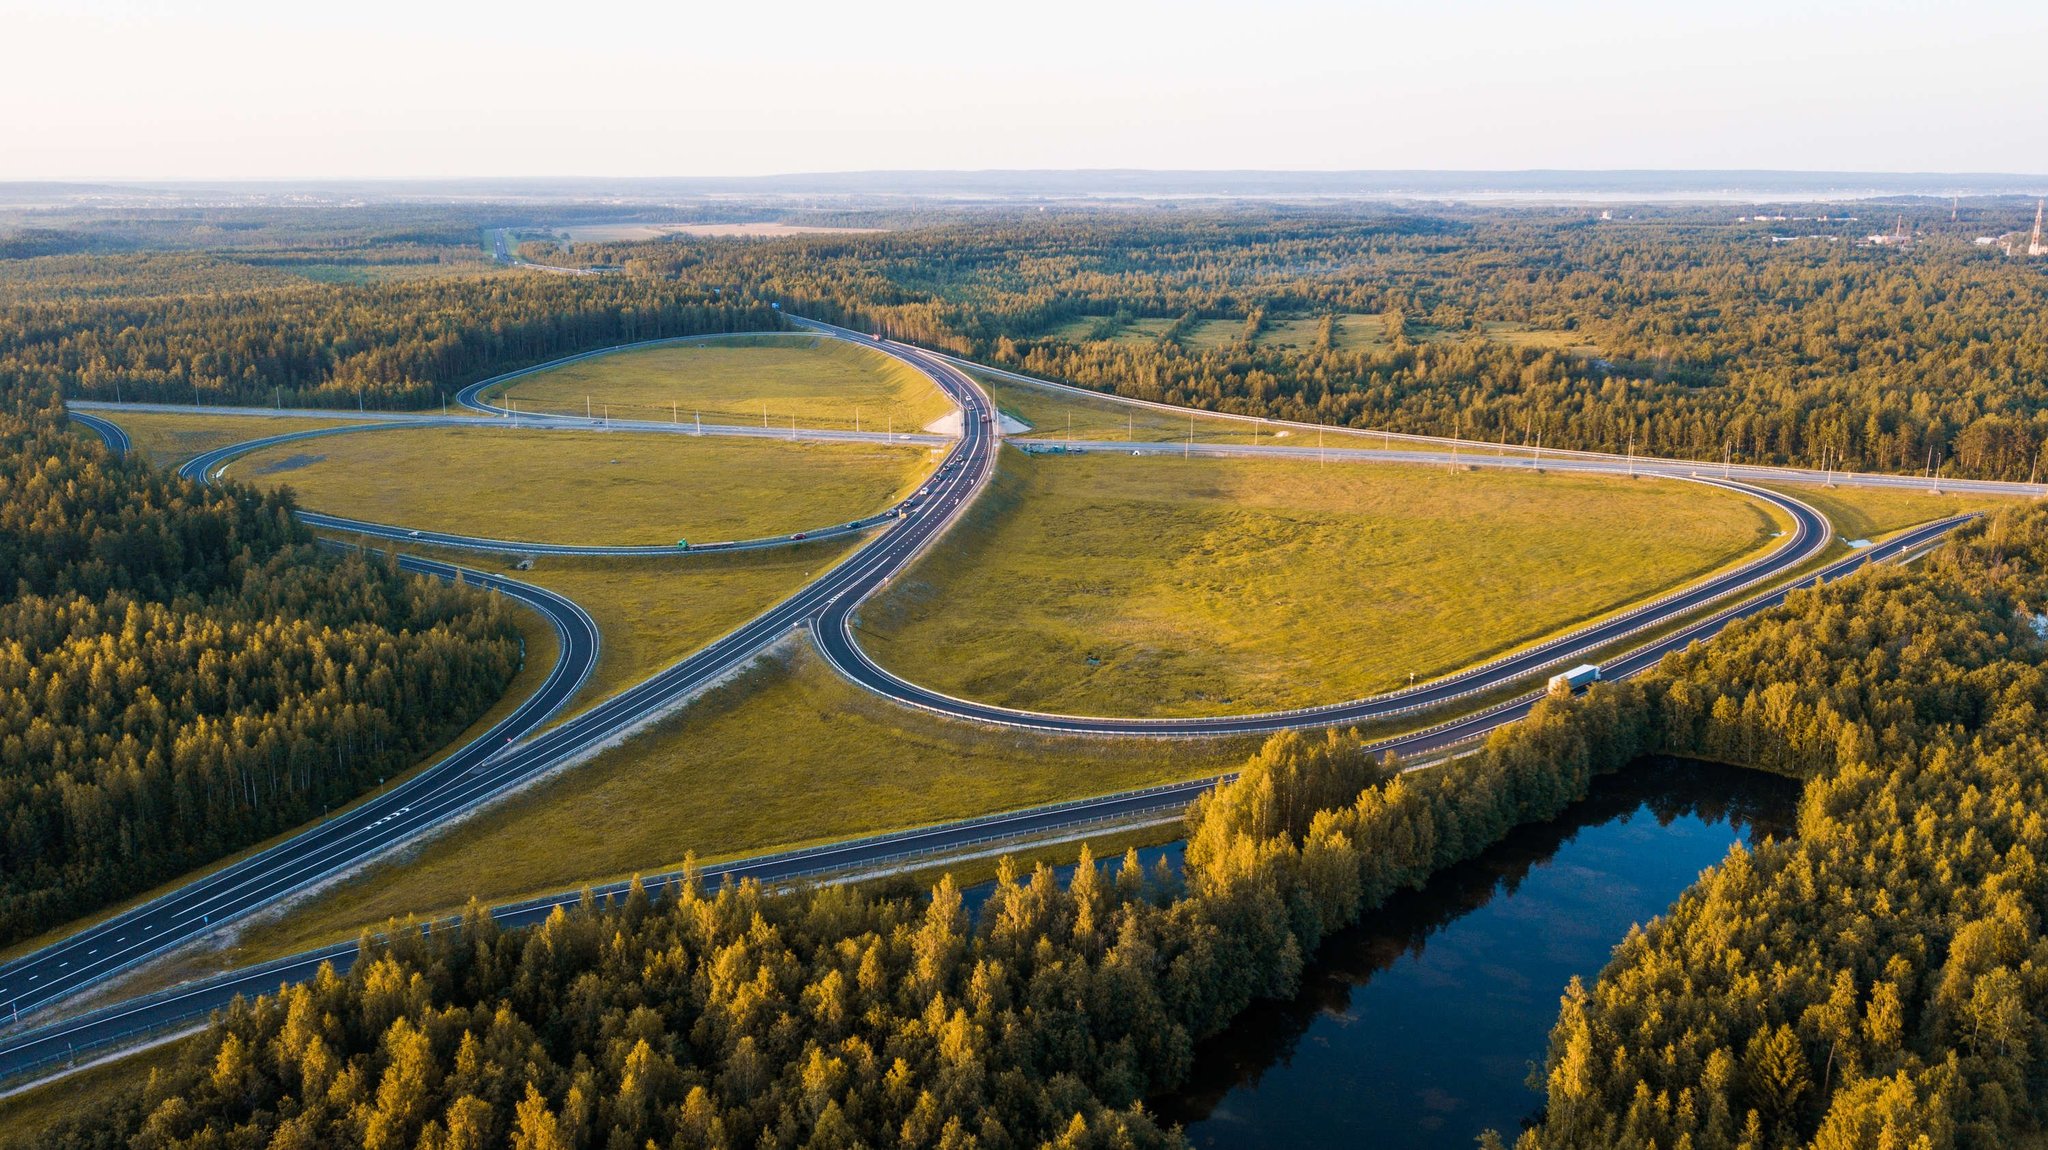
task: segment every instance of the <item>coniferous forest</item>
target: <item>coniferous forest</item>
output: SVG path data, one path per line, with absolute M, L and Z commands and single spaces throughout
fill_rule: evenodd
M 887 887 L 660 889 L 506 931 L 475 906 L 457 929 L 366 936 L 355 968 L 227 1009 L 170 1064 L 30 1140 L 37 1147 L 853 1147 L 1137 1147 L 1181 1144 L 1144 1106 L 1187 1078 L 1195 1048 L 1258 999 L 1289 996 L 1321 941 L 1650 753 L 1715 760 L 1802 780 L 1797 836 L 1737 848 L 1559 1004 L 1534 1126 L 1488 1137 L 1527 1149 L 2001 1148 L 2037 1141 L 2048 1123 L 2047 750 L 2048 510 L 2016 505 L 1963 529 L 1930 558 L 1801 592 L 1633 680 L 1546 702 L 1473 755 L 1420 773 L 1370 755 L 1357 732 L 1277 736 L 1186 815 L 1183 869 L 1005 867 L 988 902 L 971 915 L 950 877 L 913 896 Z M 562 278 L 487 268 L 460 218 L 278 236 L 273 220 L 226 244 L 179 232 L 14 234 L 0 251 L 0 699 L 0 943 L 21 940 L 304 822 L 427 756 L 495 703 L 519 666 L 514 619 L 484 596 L 406 576 L 382 559 L 318 550 L 283 492 L 191 483 L 109 452 L 61 422 L 61 397 L 420 408 L 487 374 L 630 339 L 775 327 L 782 309 L 877 329 L 1120 394 L 1227 411 L 1558 446 L 2027 479 L 2048 442 L 2047 274 L 1935 225 L 1908 251 L 1823 240 L 1782 243 L 1706 209 L 1656 209 L 1615 222 L 1564 209 L 1131 208 L 1109 211 L 896 213 L 874 234 L 590 245 L 528 237 L 526 257 L 609 272 Z

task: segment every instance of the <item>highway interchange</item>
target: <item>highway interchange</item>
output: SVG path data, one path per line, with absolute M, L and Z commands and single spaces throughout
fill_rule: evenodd
M 1744 484 L 1724 483 L 1787 514 L 1794 528 L 1764 556 L 1679 592 L 1501 659 L 1405 691 L 1330 706 L 1264 714 L 1159 720 L 1037 714 L 951 698 L 904 681 L 878 667 L 854 641 L 858 608 L 944 534 L 993 474 L 1000 441 L 988 397 L 954 360 L 918 349 L 797 320 L 826 334 L 880 348 L 923 371 L 962 408 L 962 431 L 930 483 L 846 560 L 736 630 L 631 688 L 553 726 L 547 726 L 582 686 L 597 658 L 600 636 L 586 613 L 559 595 L 503 578 L 411 556 L 400 559 L 410 570 L 487 586 L 543 612 L 557 629 L 562 654 L 542 688 L 490 730 L 407 780 L 279 844 L 0 967 L 0 1022 L 31 1014 L 327 878 L 357 867 L 518 786 L 594 752 L 720 681 L 799 628 L 806 630 L 830 664 L 853 682 L 905 705 L 972 721 L 1094 736 L 1199 737 L 1366 723 L 1487 695 L 1480 709 L 1375 745 L 1411 758 L 1463 744 L 1527 713 L 1539 695 L 1512 691 L 1545 671 L 1721 603 L 1719 610 L 1604 663 L 1609 678 L 1635 673 L 1672 651 L 1783 598 L 1783 577 L 1820 554 L 1832 538 L 1825 519 L 1796 499 Z M 1198 778 L 1176 785 L 946 824 L 704 868 L 703 878 L 783 879 L 853 869 L 1076 825 L 1174 810 L 1217 781 Z M 355 951 L 351 942 L 0 1036 L 0 1081 L 147 1032 L 186 1023 L 239 994 L 267 991 L 330 960 L 345 966 Z M 1925 526 L 1854 554 L 1798 581 L 1801 586 L 1927 546 L 1967 517 Z M 390 540 L 443 542 L 396 527 L 309 515 L 314 525 Z M 242 452 L 322 432 L 306 432 L 222 448 L 192 461 L 190 474 L 205 477 Z M 507 923 L 534 921 L 575 894 L 493 909 Z M 90 411 L 72 416 L 125 451 L 126 433 Z M 524 371 L 465 388 L 460 401 L 490 410 L 481 395 Z M 1575 463 L 1612 473 L 1621 461 L 1595 458 Z M 324 434 L 417 423 L 386 420 Z M 498 541 L 446 537 L 465 547 Z

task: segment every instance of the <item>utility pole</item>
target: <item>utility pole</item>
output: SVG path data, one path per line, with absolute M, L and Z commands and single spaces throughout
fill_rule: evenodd
M 1319 470 L 1323 468 L 1325 462 L 1324 455 L 1324 428 L 1319 424 L 1318 427 L 1318 456 Z
M 679 404 L 672 400 L 672 425 L 679 425 Z
M 591 403 L 591 397 L 586 393 L 586 420 L 592 415 Z
M 854 421 L 856 434 L 859 434 L 861 429 L 860 410 L 857 404 L 854 407 Z
M 701 420 L 701 411 L 693 413 L 695 424 L 695 433 L 699 436 L 703 435 Z
M 1127 412 L 1127 442 L 1134 442 L 1134 413 Z
M 1184 460 L 1191 457 L 1191 451 L 1194 438 L 1194 417 L 1190 414 L 1189 421 L 1189 432 L 1184 451 Z
M 796 438 L 796 416 L 792 412 L 790 423 L 790 433 L 789 438 L 792 443 Z
M 1633 468 L 1633 439 L 1631 434 L 1628 444 L 1627 452 L 1628 462 L 1628 475 L 1632 480 L 1635 476 Z

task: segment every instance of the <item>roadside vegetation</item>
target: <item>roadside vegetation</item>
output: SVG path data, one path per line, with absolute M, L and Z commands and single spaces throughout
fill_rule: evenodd
M 381 864 L 332 887 L 278 918 L 249 926 L 230 949 L 198 957 L 182 974 L 263 960 L 350 935 L 394 916 L 456 912 L 472 896 L 490 904 L 601 880 L 680 867 L 688 855 L 714 860 L 1147 786 L 1230 769 L 1254 744 L 1243 740 L 1077 740 L 954 722 L 903 709 L 842 681 L 805 646 L 783 650 L 640 736 L 473 817 L 398 860 Z
M 908 679 L 946 692 L 1028 709 L 1114 715 L 1234 713 L 1338 702 L 1449 672 L 1681 584 L 1764 547 L 1781 525 L 1761 506 L 1715 488 L 1679 481 L 1555 475 L 1280 459 L 1022 455 L 1003 455 L 998 479 L 945 548 L 931 553 L 861 614 L 861 641 L 879 662 Z
M 499 604 L 357 555 L 322 555 L 292 517 L 289 496 L 236 484 L 205 489 L 78 439 L 54 410 L 17 393 L 17 408 L 0 421 L 0 579 L 15 591 L 0 619 L 0 945 L 18 941 L 236 851 L 350 800 L 445 741 L 497 702 L 518 666 L 515 625 Z
M 896 358 L 840 340 L 795 333 L 708 338 L 675 345 L 618 352 L 523 377 L 493 392 L 490 398 L 523 411 L 579 415 L 609 408 L 613 418 L 746 425 L 787 429 L 793 417 L 799 430 L 820 428 L 915 433 L 955 412 L 951 402 L 926 376 Z
M 521 430 L 499 426 L 438 427 L 373 431 L 281 445 L 237 459 L 227 471 L 252 483 L 289 485 L 310 510 L 412 528 L 535 542 L 602 545 L 698 543 L 762 538 L 836 525 L 879 512 L 914 490 L 937 461 L 928 448 L 864 443 L 827 443 L 648 433 Z

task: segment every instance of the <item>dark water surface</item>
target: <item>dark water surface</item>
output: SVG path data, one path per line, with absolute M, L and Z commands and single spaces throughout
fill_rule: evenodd
M 1496 1128 L 1509 1144 L 1543 1099 L 1525 1085 L 1532 1064 L 1543 1060 L 1561 993 L 1573 973 L 1592 980 L 1631 925 L 1657 916 L 1735 841 L 1789 836 L 1800 788 L 1789 780 L 1728 767 L 1648 759 L 1596 783 L 1590 796 L 1552 823 L 1520 829 L 1480 858 L 1442 873 L 1424 890 L 1398 896 L 1359 926 L 1324 943 L 1293 1001 L 1257 1004 L 1224 1033 L 1199 1045 L 1192 1080 L 1180 1091 L 1149 1104 L 1165 1122 L 1183 1123 L 1194 1146 L 1227 1148 L 1303 1147 L 1470 1148 L 1481 1129 Z

